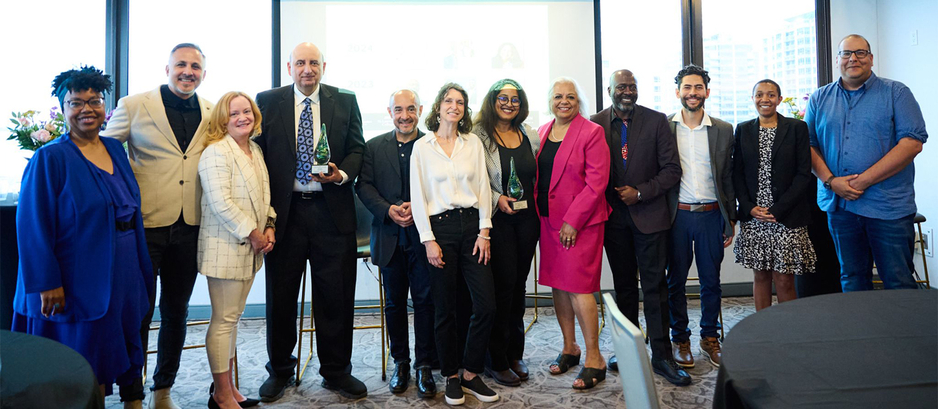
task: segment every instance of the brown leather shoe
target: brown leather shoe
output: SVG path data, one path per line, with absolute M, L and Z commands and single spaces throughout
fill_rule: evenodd
M 708 357 L 711 364 L 719 368 L 721 363 L 721 359 L 722 353 L 719 338 L 715 337 L 702 337 L 700 343 L 700 350 L 704 355 Z
M 672 350 L 674 361 L 683 368 L 692 368 L 695 366 L 693 354 L 692 355 L 690 341 L 683 342 L 672 342 Z

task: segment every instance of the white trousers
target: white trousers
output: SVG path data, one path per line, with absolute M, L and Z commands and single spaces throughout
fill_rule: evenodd
M 206 349 L 210 368 L 212 373 L 223 373 L 230 370 L 229 360 L 235 357 L 237 342 L 237 330 L 238 324 L 245 307 L 247 297 L 254 281 L 254 277 L 248 280 L 235 280 L 207 277 L 208 288 L 210 297 L 212 310 L 210 323 L 206 335 Z

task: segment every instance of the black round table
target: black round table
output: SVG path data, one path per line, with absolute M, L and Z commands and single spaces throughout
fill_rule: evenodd
M 94 374 L 89 364 L 79 353 L 60 343 L 46 338 L 4 330 L 0 330 L 0 408 L 15 408 L 19 409 L 36 408 L 104 408 L 103 400 Z
M 714 408 L 938 408 L 938 290 L 881 290 L 824 295 L 800 299 L 768 308 L 742 320 L 727 334 L 714 397 Z

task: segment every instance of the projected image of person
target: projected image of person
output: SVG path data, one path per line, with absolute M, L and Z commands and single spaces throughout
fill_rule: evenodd
M 492 85 L 484 98 L 480 109 L 474 121 L 473 133 L 479 136 L 485 148 L 485 159 L 492 196 L 492 268 L 495 286 L 496 314 L 489 345 L 489 360 L 485 370 L 497 383 L 508 386 L 518 386 L 530 376 L 523 359 L 524 337 L 525 286 L 539 235 L 539 222 L 532 202 L 537 166 L 535 156 L 540 144 L 536 132 L 524 122 L 530 109 L 526 94 L 519 83 L 510 79 L 503 79 Z
M 466 91 L 459 84 L 447 83 L 438 93 L 426 120 L 429 133 L 415 143 L 411 157 L 410 168 L 411 204 L 413 219 L 430 263 L 431 290 L 435 307 L 435 334 L 442 375 L 446 380 L 445 401 L 452 406 L 465 403 L 464 389 L 483 402 L 493 402 L 499 399 L 498 394 L 486 386 L 479 375 L 484 369 L 484 361 L 495 312 L 495 293 L 492 272 L 489 266 L 492 202 L 482 143 L 477 135 L 470 133 L 472 127 L 471 112 Z M 463 355 L 459 356 L 459 337 L 457 331 L 458 292 L 460 273 L 471 295 L 472 312 Z M 465 371 L 459 375 L 460 360 Z
M 110 91 L 113 82 L 101 71 L 91 66 L 62 72 L 53 81 L 53 95 L 57 97 L 68 129 L 65 134 L 39 149 L 28 163 L 23 176 L 16 221 L 19 262 L 17 282 L 13 304 L 12 330 L 55 340 L 75 350 L 87 360 L 101 388 L 101 397 L 111 394 L 113 382 L 125 388 L 139 379 L 145 357 L 139 329 L 149 307 L 149 294 L 153 292 L 152 269 L 145 239 L 140 192 L 125 151 L 118 140 L 98 136 L 105 117 L 104 93 Z M 138 398 L 124 401 L 124 408 L 142 408 L 142 401 Z
M 553 374 L 561 374 L 580 363 L 582 349 L 576 344 L 574 320 L 578 321 L 587 348 L 584 365 L 573 384 L 574 389 L 589 389 L 605 379 L 606 365 L 598 346 L 598 313 L 593 293 L 600 290 L 601 259 L 605 223 L 610 212 L 605 196 L 610 174 L 610 151 L 605 139 L 603 128 L 585 118 L 587 108 L 580 88 L 573 79 L 561 77 L 553 81 L 549 94 L 549 106 L 555 119 L 541 126 L 538 131 L 542 145 L 536 161 L 538 168 L 535 195 L 535 200 L 540 220 L 540 261 L 539 282 L 553 288 L 553 301 L 563 336 L 563 349 L 548 369 Z
M 492 68 L 524 68 L 524 63 L 516 46 L 512 43 L 503 43 L 499 48 L 497 54 L 492 59 Z

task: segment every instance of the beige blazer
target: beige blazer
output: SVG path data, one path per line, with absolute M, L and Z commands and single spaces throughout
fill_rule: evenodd
M 127 143 L 130 162 L 141 191 L 141 208 L 145 228 L 169 226 L 177 221 L 181 211 L 187 224 L 198 225 L 200 218 L 199 202 L 201 195 L 198 173 L 199 158 L 204 147 L 203 142 L 213 104 L 199 96 L 199 104 L 202 110 L 202 120 L 186 152 L 182 151 L 168 122 L 159 87 L 151 91 L 122 98 L 101 135 L 114 138 Z
M 270 203 L 269 177 L 260 147 L 253 141 L 249 142 L 253 158 L 248 157 L 229 135 L 205 148 L 199 162 L 198 172 L 204 191 L 201 201 L 201 224 L 198 243 L 198 259 L 200 272 L 209 277 L 237 280 L 249 280 L 263 265 L 263 253 L 254 254 L 248 236 L 255 228 L 263 231 L 268 217 L 275 218 L 276 214 Z

